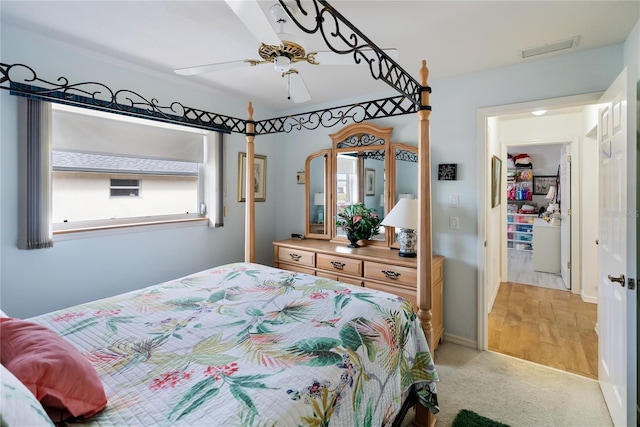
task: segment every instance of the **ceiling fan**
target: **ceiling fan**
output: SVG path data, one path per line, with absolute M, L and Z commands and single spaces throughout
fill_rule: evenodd
M 316 52 L 306 52 L 302 44 L 295 35 L 284 32 L 284 25 L 287 21 L 287 14 L 279 4 L 275 4 L 271 7 L 269 12 L 273 20 L 280 25 L 280 32 L 276 32 L 257 1 L 224 0 L 253 35 L 261 42 L 258 53 L 261 59 L 248 59 L 231 61 L 177 69 L 173 70 L 177 74 L 189 76 L 228 69 L 266 64 L 272 64 L 275 71 L 281 74 L 283 78 L 287 78 L 288 88 L 288 98 L 297 103 L 306 102 L 312 98 L 300 73 L 297 69 L 291 68 L 291 64 L 299 62 L 306 62 L 313 65 L 332 65 L 353 64 L 353 59 L 348 55 L 340 55 L 330 51 Z M 397 49 L 385 49 L 386 53 L 392 57 L 397 57 Z M 295 12 L 296 8 L 290 7 Z

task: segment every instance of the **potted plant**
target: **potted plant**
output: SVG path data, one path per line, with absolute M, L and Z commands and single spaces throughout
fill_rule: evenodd
M 377 215 L 375 209 L 368 208 L 363 204 L 359 203 L 345 206 L 337 215 L 336 226 L 347 232 L 347 238 L 352 243 L 348 246 L 354 248 L 359 247 L 358 240 L 367 240 L 379 233 L 379 226 L 382 218 Z

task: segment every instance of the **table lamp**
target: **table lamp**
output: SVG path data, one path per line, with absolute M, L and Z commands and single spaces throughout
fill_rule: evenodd
M 397 239 L 400 244 L 399 256 L 404 257 L 416 257 L 416 250 L 417 236 L 415 232 L 418 226 L 418 203 L 417 199 L 401 198 L 398 202 L 383 220 L 380 225 L 396 227 L 400 229 Z

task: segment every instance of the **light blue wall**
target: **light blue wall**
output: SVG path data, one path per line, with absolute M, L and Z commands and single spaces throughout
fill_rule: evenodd
M 233 134 L 225 136 L 225 163 L 226 167 L 225 200 L 227 211 L 224 227 L 216 229 L 205 227 L 172 227 L 150 231 L 125 232 L 95 237 L 57 241 L 52 249 L 28 251 L 18 250 L 16 246 L 18 217 L 17 208 L 17 97 L 9 95 L 8 91 L 0 91 L 0 218 L 0 307 L 9 314 L 18 317 L 27 317 L 72 305 L 154 284 L 225 263 L 242 261 L 244 256 L 244 203 L 237 202 L 237 184 L 238 152 L 246 151 L 244 135 Z M 241 118 L 246 117 L 247 101 L 206 91 L 202 87 L 183 83 L 179 78 L 130 67 L 125 64 L 89 52 L 18 30 L 2 21 L 0 60 L 5 63 L 24 63 L 34 68 L 40 77 L 52 81 L 63 75 L 72 82 L 101 81 L 113 89 L 130 89 L 148 97 L 156 97 L 161 104 L 179 101 L 186 105 Z M 271 264 L 273 259 L 272 241 L 275 237 L 275 222 L 278 193 L 275 179 L 278 166 L 276 136 L 265 136 L 256 141 L 255 153 L 267 155 L 267 202 L 256 204 L 256 256 L 258 262 Z M 256 119 L 273 117 L 273 113 L 256 107 Z
M 432 112 L 431 117 L 433 244 L 434 251 L 445 256 L 444 314 L 445 333 L 473 341 L 477 335 L 477 299 L 478 243 L 477 239 L 478 203 L 477 157 L 478 153 L 477 112 L 478 108 L 600 91 L 605 90 L 623 68 L 623 45 L 597 49 L 449 79 L 428 82 L 433 90 L 431 97 Z M 295 185 L 295 171 L 303 166 L 307 154 L 330 146 L 329 130 L 295 132 L 282 138 L 284 166 L 279 171 L 282 190 L 292 196 L 283 202 L 277 218 L 277 238 L 285 238 L 292 232 L 303 228 L 302 215 L 304 188 Z M 392 141 L 417 145 L 418 124 L 415 115 L 375 120 L 379 126 L 393 126 Z M 458 181 L 437 181 L 437 167 L 438 163 L 458 163 Z M 461 227 L 457 230 L 449 229 L 449 216 L 459 216 Z M 459 208 L 448 208 L 451 194 L 459 195 L 460 204 Z

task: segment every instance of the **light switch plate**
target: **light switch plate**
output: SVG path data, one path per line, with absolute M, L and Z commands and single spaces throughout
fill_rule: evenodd
M 450 228 L 453 229 L 459 229 L 459 217 L 455 216 L 451 216 L 450 218 L 449 216 L 450 224 Z
M 450 207 L 453 208 L 457 208 L 459 205 L 459 196 L 457 195 L 451 195 L 450 200 Z

